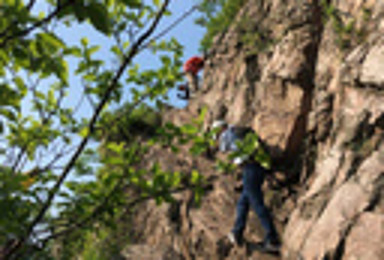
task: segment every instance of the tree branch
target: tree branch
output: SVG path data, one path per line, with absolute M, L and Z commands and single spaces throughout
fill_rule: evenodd
M 127 56 L 109 85 L 109 86 L 92 117 L 89 124 L 89 133 L 83 139 L 75 153 L 66 166 L 58 180 L 50 191 L 47 199 L 37 215 L 28 227 L 26 233 L 18 240 L 16 244 L 5 253 L 5 259 L 9 259 L 13 255 L 23 246 L 27 239 L 31 234 L 36 225 L 42 220 L 52 203 L 52 202 L 64 181 L 75 164 L 77 160 L 85 148 L 91 135 L 94 131 L 96 123 L 103 109 L 109 100 L 112 93 L 126 68 L 139 51 L 141 46 L 148 37 L 150 37 L 158 25 L 169 4 L 170 0 L 165 0 L 155 18 L 149 29 L 134 43 Z
M 31 10 L 36 2 L 36 0 L 30 0 L 30 1 L 26 7 L 27 10 L 30 11 L 31 11 Z

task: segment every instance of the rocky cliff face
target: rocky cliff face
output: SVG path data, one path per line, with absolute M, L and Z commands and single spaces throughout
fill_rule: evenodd
M 288 185 L 277 191 L 266 190 L 265 195 L 283 239 L 283 247 L 281 256 L 260 255 L 250 247 L 230 248 L 223 246 L 223 237 L 231 229 L 235 215 L 235 204 L 239 194 L 235 192 L 235 176 L 219 174 L 215 171 L 213 162 L 205 158 L 191 158 L 185 150 L 176 155 L 162 149 L 154 149 L 151 153 L 151 158 L 157 158 L 166 168 L 187 173 L 196 168 L 213 180 L 213 185 L 207 192 L 200 207 L 193 204 L 193 195 L 188 192 L 177 194 L 177 204 L 155 207 L 153 202 L 147 203 L 137 214 L 135 220 L 135 239 L 138 243 L 126 249 L 124 254 L 127 259 L 351 259 L 379 260 L 384 255 L 383 242 L 384 130 L 384 0 L 332 0 L 327 1 L 307 0 L 249 0 L 227 32 L 217 36 L 212 55 L 206 65 L 202 90 L 185 109 L 168 111 L 165 118 L 177 124 L 185 123 L 197 115 L 204 106 L 210 111 L 205 123 L 221 117 L 234 124 L 252 126 L 266 142 Z M 259 241 L 263 236 L 256 219 L 252 213 L 246 235 L 247 241 Z

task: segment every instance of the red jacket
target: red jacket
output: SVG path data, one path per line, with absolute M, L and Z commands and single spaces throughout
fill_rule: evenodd
M 192 57 L 186 61 L 183 67 L 184 72 L 189 72 L 195 75 L 203 68 L 204 64 L 204 59 L 200 57 L 196 56 L 194 56 Z

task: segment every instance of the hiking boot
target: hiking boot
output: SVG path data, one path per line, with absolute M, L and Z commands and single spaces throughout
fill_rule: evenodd
M 271 253 L 279 253 L 281 247 L 280 243 L 274 243 L 270 241 L 265 241 L 262 243 L 262 247 L 261 249 L 266 252 Z
M 227 237 L 231 244 L 238 246 L 242 246 L 243 242 L 243 240 L 242 236 L 237 234 L 233 232 L 230 232 L 227 236 Z

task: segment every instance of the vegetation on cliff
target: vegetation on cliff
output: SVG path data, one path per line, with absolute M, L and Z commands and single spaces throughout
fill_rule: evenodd
M 202 15 L 196 22 L 205 28 L 206 32 L 201 42 L 201 49 L 207 52 L 212 45 L 214 37 L 225 32 L 229 27 L 232 23 L 239 11 L 244 5 L 248 0 L 204 0 L 201 4 L 199 10 L 201 11 Z

